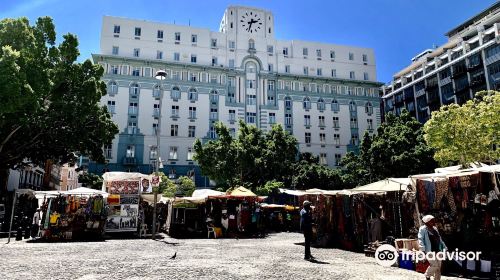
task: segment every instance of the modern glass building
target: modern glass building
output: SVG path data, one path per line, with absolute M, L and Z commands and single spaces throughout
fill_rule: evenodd
M 430 117 L 432 111 L 438 110 L 440 106 L 452 103 L 462 104 L 473 98 L 478 91 L 487 90 L 500 90 L 500 38 L 499 34 L 500 10 L 500 2 L 498 2 L 446 33 L 448 39 L 447 43 L 435 49 L 426 50 L 412 59 L 412 64 L 395 74 L 391 83 L 382 87 L 383 95 L 383 106 L 385 113 L 390 112 L 399 114 L 404 107 L 409 111 L 422 123 L 426 122 Z

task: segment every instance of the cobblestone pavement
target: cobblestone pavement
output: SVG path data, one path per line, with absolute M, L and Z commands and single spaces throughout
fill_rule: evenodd
M 5 245 L 6 239 L 0 239 L 0 279 L 175 279 L 344 279 L 377 280 L 425 279 L 422 274 L 398 268 L 386 268 L 378 265 L 373 258 L 369 258 L 361 254 L 334 249 L 312 249 L 312 253 L 320 263 L 313 263 L 303 260 L 303 246 L 295 244 L 303 241 L 302 235 L 295 233 L 280 233 L 271 235 L 264 239 L 176 239 L 168 238 L 158 241 L 147 239 L 118 239 L 101 242 L 37 243 L 15 241 Z M 177 251 L 177 258 L 169 259 Z M 441 279 L 459 279 L 445 277 Z

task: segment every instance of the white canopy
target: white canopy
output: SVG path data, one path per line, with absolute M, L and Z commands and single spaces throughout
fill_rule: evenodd
M 63 192 L 61 192 L 65 194 L 76 195 L 102 195 L 106 197 L 107 197 L 108 193 L 103 191 L 92 189 L 84 187 L 80 187 L 75 189 Z
M 107 172 L 102 175 L 104 181 L 125 180 L 137 180 L 145 178 L 147 179 L 151 179 L 153 175 L 148 175 L 140 173 L 126 172 Z
M 406 191 L 411 182 L 410 178 L 388 178 L 383 180 L 382 180 L 362 186 L 357 187 L 350 190 L 353 193 L 382 193 L 394 191 Z
M 450 166 L 449 167 L 437 168 L 435 170 L 436 173 L 455 173 L 468 170 L 476 170 L 479 168 L 484 167 L 488 167 L 488 165 L 483 164 L 479 162 L 475 162 L 470 164 L 470 168 L 468 168 L 462 169 L 462 165 Z
M 279 191 L 282 193 L 288 194 L 294 196 L 301 196 L 307 194 L 303 191 L 299 190 L 292 190 L 280 188 Z
M 218 196 L 225 195 L 225 193 L 209 189 L 197 189 L 192 193 L 192 197 L 195 198 L 206 198 L 209 196 Z

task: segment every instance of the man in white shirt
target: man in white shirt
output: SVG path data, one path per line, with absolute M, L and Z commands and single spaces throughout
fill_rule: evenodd
M 34 214 L 32 223 L 31 236 L 33 238 L 37 237 L 38 235 L 39 228 L 41 217 L 41 210 L 39 207 Z

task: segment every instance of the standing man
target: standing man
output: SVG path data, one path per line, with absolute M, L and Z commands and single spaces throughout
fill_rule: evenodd
M 315 258 L 311 255 L 310 244 L 311 246 L 312 232 L 312 219 L 311 206 L 311 202 L 307 200 L 303 202 L 303 208 L 300 212 L 300 216 L 301 218 L 300 223 L 300 227 L 304 235 L 305 241 L 305 255 L 304 259 L 307 260 L 313 259 Z
M 41 218 L 41 214 L 40 213 L 41 209 L 39 207 L 34 214 L 32 222 L 31 233 L 31 237 L 34 238 L 38 236 L 39 226 Z
M 427 254 L 429 252 L 433 252 L 435 253 L 447 250 L 447 248 L 440 235 L 437 229 L 434 216 L 431 215 L 427 215 L 422 218 L 424 225 L 420 227 L 418 235 L 418 241 L 420 250 Z M 430 276 L 434 276 L 434 280 L 440 280 L 441 276 L 441 260 L 435 259 L 428 259 L 430 265 L 424 274 L 427 280 L 430 280 Z

